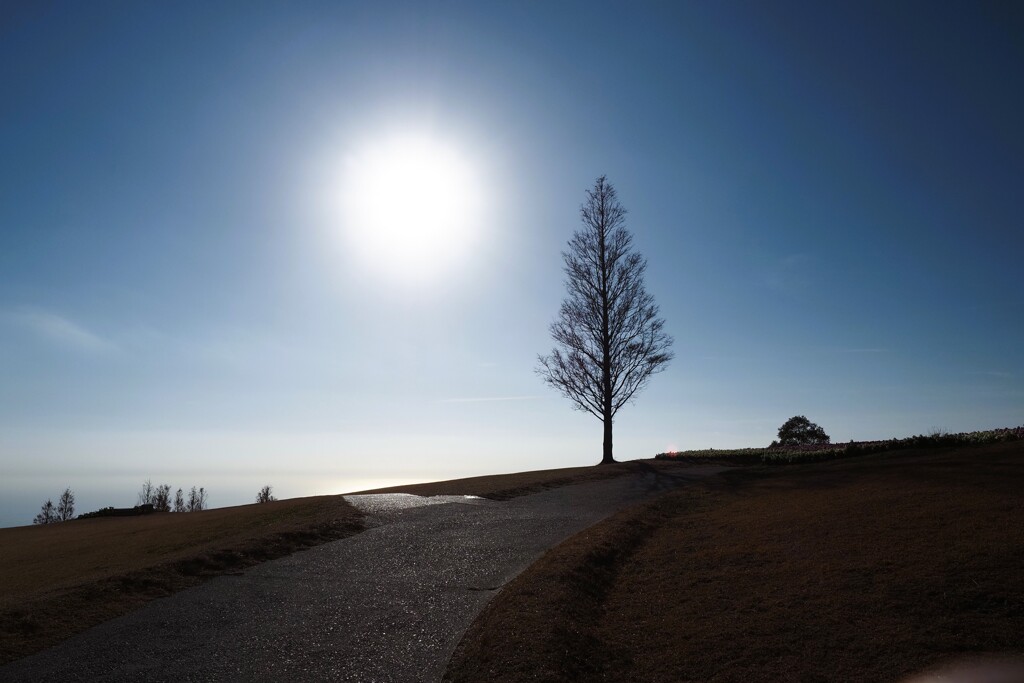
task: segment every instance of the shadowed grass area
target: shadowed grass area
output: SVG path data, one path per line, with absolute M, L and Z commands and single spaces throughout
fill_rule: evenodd
M 538 681 L 573 680 L 713 681 L 786 680 L 815 681 L 892 681 L 948 660 L 990 653 L 1024 654 L 1024 465 L 1024 445 L 1019 442 L 962 448 L 908 451 L 818 464 L 732 470 L 713 482 L 692 485 L 631 509 L 566 541 L 504 588 L 470 628 L 449 665 L 447 680 Z
M 159 513 L 145 516 L 94 518 L 49 525 L 0 528 L 0 664 L 45 648 L 92 626 L 125 613 L 153 599 L 196 584 L 206 578 L 237 571 L 257 563 L 352 534 L 361 529 L 361 514 L 339 496 L 321 496 L 179 514 Z

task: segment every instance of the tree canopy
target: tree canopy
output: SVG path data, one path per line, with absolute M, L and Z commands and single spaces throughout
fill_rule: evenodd
M 830 438 L 820 426 L 812 422 L 806 417 L 802 415 L 798 415 L 787 420 L 778 430 L 779 443 L 784 446 L 789 445 L 821 444 L 830 443 Z

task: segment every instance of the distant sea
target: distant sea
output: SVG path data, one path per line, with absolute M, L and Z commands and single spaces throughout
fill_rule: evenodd
M 130 507 L 135 505 L 145 477 L 118 475 L 78 475 L 65 481 L 44 475 L 4 477 L 0 484 L 0 528 L 30 524 L 44 502 L 49 499 L 56 503 L 65 487 L 70 487 L 75 495 L 75 515 L 108 507 Z M 153 485 L 170 484 L 173 493 L 179 486 L 186 494 L 193 486 L 206 488 L 210 508 L 225 507 L 253 503 L 257 492 L 265 485 L 271 485 L 275 496 L 280 499 L 320 495 L 332 495 L 376 488 L 429 481 L 429 478 L 347 478 L 333 475 L 329 477 L 317 478 L 308 476 L 278 477 L 255 474 L 224 475 L 200 477 L 193 475 L 150 477 Z

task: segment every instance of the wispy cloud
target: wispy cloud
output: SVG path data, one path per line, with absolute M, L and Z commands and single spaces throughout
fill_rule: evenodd
M 45 341 L 67 349 L 92 353 L 103 353 L 117 350 L 117 346 L 81 325 L 63 316 L 42 309 L 28 308 L 7 312 L 2 315 L 3 320 L 32 334 Z
M 525 395 L 523 396 L 480 397 L 465 397 L 440 399 L 439 403 L 467 403 L 490 402 L 535 400 L 543 397 L 535 395 Z
M 1003 371 L 978 371 L 970 373 L 970 374 L 978 376 L 983 376 L 1004 379 L 1009 379 L 1015 376 L 1011 373 Z

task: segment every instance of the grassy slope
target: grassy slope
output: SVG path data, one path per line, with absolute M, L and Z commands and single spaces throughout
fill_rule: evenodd
M 215 575 L 238 571 L 259 562 L 355 533 L 361 529 L 360 514 L 339 496 L 322 496 L 211 510 L 197 513 L 77 520 L 61 524 L 0 529 L 0 663 L 38 651 L 87 628 L 130 611 L 155 598 L 162 597 Z M 605 466 L 569 468 L 477 477 L 375 490 L 423 495 L 466 494 L 501 500 L 556 487 L 619 476 L 637 471 L 636 462 Z
M 56 525 L 0 528 L 0 662 L 9 661 L 48 646 L 86 628 L 129 611 L 150 600 L 197 583 L 204 578 L 233 571 L 310 546 L 349 535 L 361 529 L 361 515 L 339 496 L 323 496 L 217 509 L 193 513 L 76 520 Z
M 732 472 L 716 485 L 692 486 L 627 511 L 568 540 L 503 589 L 469 630 L 448 669 L 450 681 L 491 680 L 797 681 L 892 680 L 958 655 L 989 652 L 1024 653 L 1024 465 L 1024 443 L 969 448 L 906 452 L 818 464 Z
M 639 472 L 645 467 L 666 467 L 664 463 L 653 461 L 628 461 L 609 465 L 566 468 L 484 476 L 394 487 L 364 491 L 359 493 L 408 493 L 418 495 L 475 495 L 496 500 L 504 500 L 548 489 L 606 479 Z

